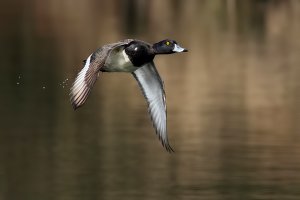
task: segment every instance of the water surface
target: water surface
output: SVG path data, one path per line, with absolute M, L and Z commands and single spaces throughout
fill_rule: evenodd
M 82 199 L 165 199 L 245 200 L 249 199 L 283 200 L 300 199 L 300 39 L 300 1 L 203 1 L 129 1 L 70 1 L 52 0 L 48 1 L 10 1 L 1 6 L 1 51 L 0 86 L 1 93 L 0 138 L 0 199 L 14 200 L 51 199 L 71 200 Z M 155 62 L 165 83 L 168 107 L 168 133 L 171 144 L 175 150 L 175 154 L 169 154 L 162 147 L 154 133 L 143 97 L 135 81 L 128 73 L 107 73 L 100 76 L 86 105 L 76 111 L 72 110 L 68 95 L 70 86 L 77 72 L 81 69 L 83 60 L 101 45 L 126 38 L 138 38 L 152 43 L 165 38 L 176 39 L 181 45 L 189 49 L 188 53 L 156 57 Z

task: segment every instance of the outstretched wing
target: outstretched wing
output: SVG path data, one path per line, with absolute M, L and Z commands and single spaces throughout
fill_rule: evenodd
M 133 40 L 131 39 L 127 39 L 116 43 L 106 45 L 101 48 L 97 50 L 86 59 L 85 64 L 83 68 L 79 73 L 76 78 L 74 83 L 70 90 L 70 100 L 74 109 L 76 109 L 81 106 L 85 103 L 97 79 L 101 69 L 104 65 L 107 58 L 112 50 L 117 47 L 128 44 Z
M 162 81 L 157 71 L 153 62 L 146 64 L 138 69 L 132 73 L 136 80 L 137 80 L 146 100 L 147 100 L 149 113 L 151 117 L 152 122 L 158 136 L 161 141 L 163 146 L 165 147 L 167 151 L 172 152 L 173 150 L 168 141 L 166 118 L 167 120 L 166 109 L 166 102 L 165 93 Z
M 87 59 L 83 68 L 79 73 L 77 76 L 73 85 L 70 92 L 70 98 L 73 108 L 76 109 L 84 104 L 90 93 L 93 86 L 97 79 L 100 70 L 104 63 L 104 60 L 97 61 L 97 63 L 95 59 L 92 60 L 93 54 L 91 54 Z

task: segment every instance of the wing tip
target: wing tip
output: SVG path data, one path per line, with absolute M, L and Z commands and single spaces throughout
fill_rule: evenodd
M 71 104 L 74 110 L 77 110 L 78 108 L 83 106 L 86 101 L 88 97 L 90 92 L 89 89 L 85 89 L 85 90 L 79 93 L 74 93 L 74 92 L 71 87 L 70 100 Z
M 82 106 L 82 105 L 77 104 L 76 102 L 71 99 L 71 101 L 70 99 L 73 110 L 77 110 L 78 108 Z
M 162 143 L 163 147 L 165 148 L 167 152 L 171 154 L 171 153 L 175 153 L 174 149 L 172 148 L 168 142 L 164 143 L 163 141 Z
M 168 153 L 173 154 L 171 153 L 175 153 L 175 152 L 173 148 L 169 146 L 170 147 L 165 147 L 165 149 L 166 149 Z

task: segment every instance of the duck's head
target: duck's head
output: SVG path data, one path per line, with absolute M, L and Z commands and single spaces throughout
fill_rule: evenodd
M 155 54 L 169 54 L 181 52 L 187 52 L 188 50 L 179 46 L 175 40 L 174 40 L 167 39 L 163 40 L 154 44 L 153 43 L 153 47 Z

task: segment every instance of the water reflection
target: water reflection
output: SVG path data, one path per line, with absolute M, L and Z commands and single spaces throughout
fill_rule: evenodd
M 1 107 L 0 146 L 0 199 L 238 199 L 300 199 L 299 125 L 300 107 L 299 56 L 300 48 L 299 35 L 300 3 L 295 0 L 277 1 L 268 0 L 249 1 L 222 0 L 210 1 L 129 1 L 63 1 L 53 0 L 40 2 L 32 1 L 23 2 L 11 1 L 1 8 L 2 18 L 0 22 L 4 30 L 0 33 L 2 62 L 0 70 Z M 87 104 L 74 113 L 68 99 L 68 87 L 81 66 L 82 62 L 94 49 L 103 44 L 116 41 L 128 37 L 133 37 L 153 42 L 169 37 L 175 39 L 190 50 L 188 54 L 156 57 L 156 64 L 165 82 L 168 104 L 168 125 L 170 140 L 176 152 L 173 156 L 164 151 L 155 135 L 148 116 L 144 100 L 134 79 L 127 74 L 104 74 L 99 80 Z

